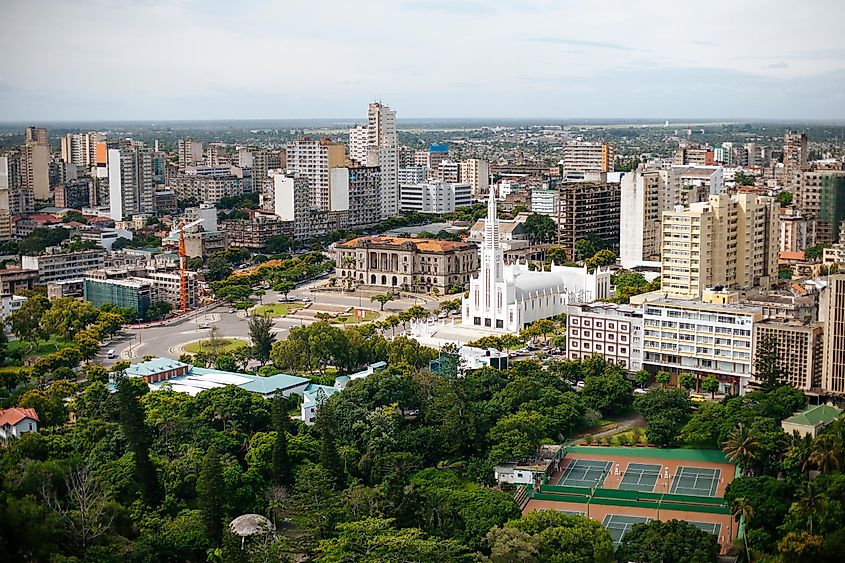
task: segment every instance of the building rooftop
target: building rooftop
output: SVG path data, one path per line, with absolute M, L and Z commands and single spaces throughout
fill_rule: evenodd
M 717 304 L 694 300 L 679 299 L 664 297 L 647 302 L 647 305 L 660 305 L 672 307 L 687 308 L 701 310 L 708 310 L 716 312 L 725 312 L 743 314 L 754 314 L 762 312 L 761 307 L 741 304 L 737 303 Z
M 840 415 L 843 411 L 836 407 L 824 404 L 808 407 L 786 419 L 783 422 L 791 424 L 815 427 L 821 424 L 826 424 L 831 422 Z
M 8 409 L 0 410 L 0 426 L 9 425 L 14 425 L 27 418 L 40 421 L 35 409 L 29 408 L 13 407 Z
M 430 239 L 411 238 L 380 236 L 374 236 L 372 237 L 360 237 L 337 245 L 338 248 L 350 249 L 359 248 L 365 248 L 373 246 L 378 247 L 397 247 L 401 245 L 408 244 L 413 245 L 418 251 L 425 252 L 447 252 L 457 250 L 468 250 L 476 247 L 471 243 Z

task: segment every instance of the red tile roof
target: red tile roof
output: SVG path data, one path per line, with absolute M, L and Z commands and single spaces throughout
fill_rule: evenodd
M 3 426 L 7 424 L 14 425 L 27 418 L 39 421 L 38 415 L 34 409 L 28 408 L 13 407 L 5 410 L 0 410 L 0 426 Z
M 375 236 L 373 237 L 361 237 L 336 245 L 342 248 L 358 248 L 368 243 L 375 245 L 394 246 L 398 246 L 407 243 L 412 243 L 420 252 L 445 252 L 455 250 L 466 250 L 474 247 L 471 243 L 452 241 L 445 241 L 433 239 L 412 238 L 381 236 Z

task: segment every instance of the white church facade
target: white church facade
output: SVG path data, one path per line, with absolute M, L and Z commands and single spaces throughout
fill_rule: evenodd
M 505 264 L 501 245 L 494 192 L 491 188 L 488 204 L 488 214 L 484 228 L 479 275 L 470 280 L 469 295 L 462 300 L 462 323 L 465 328 L 476 328 L 480 331 L 517 333 L 531 322 L 555 316 L 565 312 L 567 306 L 591 302 L 611 297 L 611 276 L 609 268 L 598 268 L 592 273 L 585 267 L 568 267 L 552 265 L 550 271 L 531 271 L 526 263 Z

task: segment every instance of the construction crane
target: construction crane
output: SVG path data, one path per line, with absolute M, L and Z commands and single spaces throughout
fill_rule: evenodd
M 179 249 L 180 271 L 180 307 L 183 312 L 189 309 L 187 284 L 186 267 L 186 262 L 187 258 L 185 245 L 184 232 L 186 228 L 192 228 L 205 220 L 201 218 L 186 225 L 183 221 L 178 228 L 179 236 Z M 171 233 L 171 237 L 176 234 L 176 228 Z

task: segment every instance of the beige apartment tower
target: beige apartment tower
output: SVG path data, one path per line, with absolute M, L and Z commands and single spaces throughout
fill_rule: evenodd
M 661 253 L 662 270 L 661 274 L 662 290 L 671 297 L 691 299 L 699 299 L 706 288 L 718 286 L 741 290 L 759 287 L 767 288 L 777 276 L 777 256 L 779 244 L 779 221 L 777 204 L 770 198 L 747 194 L 727 195 L 710 196 L 709 201 L 691 204 L 688 208 L 679 207 L 663 213 Z
M 824 339 L 824 349 L 822 385 L 822 391 L 828 394 L 841 396 L 845 395 L 845 273 L 829 276 L 829 285 L 826 291 L 826 305 L 823 309 L 826 313 L 826 323 Z

